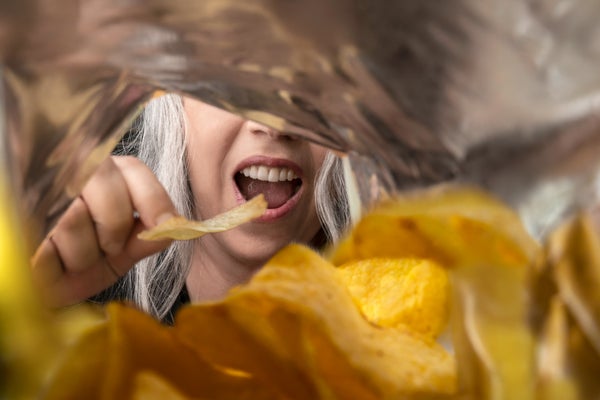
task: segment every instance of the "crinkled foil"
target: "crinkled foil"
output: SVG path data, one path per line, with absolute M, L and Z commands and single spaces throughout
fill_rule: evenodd
M 6 121 L 3 136 L 7 168 L 26 213 L 39 224 L 41 233 L 49 229 L 99 161 L 104 158 L 152 92 L 158 88 L 185 93 L 244 116 L 348 153 L 359 182 L 362 204 L 374 202 L 382 193 L 451 180 L 474 182 L 494 192 L 518 210 L 534 235 L 541 237 L 576 208 L 595 203 L 599 138 L 596 114 L 600 79 L 596 69 L 600 55 L 599 4 L 594 0 L 455 0 L 439 2 L 415 0 L 293 0 L 289 1 L 177 0 L 63 0 L 59 6 L 51 0 L 0 0 L 0 48 Z
M 462 390 L 476 398 L 594 398 L 600 391 L 597 376 L 600 365 L 600 245 L 596 226 L 586 216 L 555 230 L 578 210 L 598 206 L 600 70 L 600 3 L 596 0 L 245 0 L 0 0 L 1 119 L 0 158 L 35 241 L 50 229 L 100 161 L 106 157 L 155 90 L 177 91 L 347 154 L 365 206 L 387 193 L 449 181 L 470 182 L 489 190 L 515 208 L 532 234 L 546 243 L 544 257 L 527 278 L 513 271 L 493 277 L 482 270 L 460 276 L 457 287 L 462 335 L 457 338 Z

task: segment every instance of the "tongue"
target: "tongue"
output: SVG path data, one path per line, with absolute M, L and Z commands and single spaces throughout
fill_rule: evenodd
M 278 208 L 288 201 L 294 194 L 294 185 L 291 181 L 279 182 L 269 182 L 257 180 L 243 176 L 238 177 L 238 186 L 242 194 L 246 199 L 250 199 L 262 193 L 266 200 L 270 209 Z

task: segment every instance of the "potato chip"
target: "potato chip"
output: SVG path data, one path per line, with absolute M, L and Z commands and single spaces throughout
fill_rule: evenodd
M 551 239 L 551 259 L 558 289 L 563 300 L 600 355 L 600 241 L 589 216 L 582 215 L 558 230 Z
M 16 205 L 9 194 L 3 172 L 0 168 L 0 399 L 36 398 L 35 393 L 57 354 L 59 338 L 51 326 L 51 315 L 46 310 L 33 287 L 27 257 L 27 242 Z
M 281 398 L 299 399 L 310 398 L 358 398 L 362 399 L 405 398 L 426 394 L 450 394 L 456 390 L 455 364 L 452 356 L 436 343 L 405 327 L 384 328 L 373 325 L 360 313 L 335 268 L 313 251 L 301 245 L 290 245 L 277 254 L 248 284 L 234 289 L 224 301 L 205 305 L 194 305 L 182 309 L 176 319 L 176 335 L 195 352 L 212 363 L 246 371 L 269 387 L 273 387 Z
M 418 191 L 389 200 L 376 207 L 362 218 L 348 235 L 335 248 L 327 249 L 328 258 L 336 265 L 358 260 L 377 257 L 403 258 L 408 257 L 426 258 L 434 260 L 446 268 L 453 268 L 466 263 L 484 265 L 491 259 L 494 264 L 527 266 L 539 251 L 539 246 L 526 231 L 517 214 L 505 205 L 482 191 L 467 187 L 444 186 L 426 191 Z
M 48 399 L 70 399 L 85 398 L 91 400 L 102 398 L 102 389 L 105 379 L 108 363 L 107 350 L 109 346 L 108 327 L 103 323 L 88 331 L 62 356 L 66 357 L 56 366 L 49 382 L 44 388 L 42 394 L 39 398 Z
M 140 233 L 137 237 L 144 240 L 161 240 L 165 239 L 186 240 L 194 239 L 202 236 L 207 233 L 212 233 L 225 231 L 236 227 L 261 216 L 267 208 L 268 205 L 262 194 L 261 194 L 244 203 L 226 212 L 209 219 L 202 221 L 192 221 L 180 216 L 171 218 L 155 227 Z
M 533 381 L 535 372 L 534 353 L 534 338 L 527 325 L 527 269 L 541 252 L 540 247 L 527 232 L 517 214 L 504 204 L 478 189 L 455 186 L 442 186 L 434 189 L 421 190 L 393 199 L 375 208 L 361 219 L 351 233 L 336 248 L 328 250 L 328 255 L 335 265 L 377 257 L 401 258 L 406 257 L 428 258 L 449 269 L 452 284 L 454 319 L 452 337 L 458 364 L 461 390 L 477 398 L 532 398 L 534 390 Z
M 539 365 L 537 381 L 537 394 L 541 400 L 551 400 L 555 399 L 574 400 L 580 398 L 577 392 L 577 388 L 574 381 L 569 363 L 569 323 L 566 309 L 558 296 L 554 296 L 551 300 L 546 322 L 540 339 L 538 343 Z
M 445 269 L 431 260 L 412 258 L 393 259 L 389 258 L 375 258 L 344 264 L 336 270 L 367 319 L 375 324 L 386 327 L 405 326 L 434 340 L 442 332 L 447 325 L 449 313 L 449 295 L 450 291 L 448 275 Z
M 311 250 L 302 246 L 290 246 L 265 267 L 251 283 L 233 291 L 224 301 L 208 304 L 187 306 L 178 314 L 174 328 L 163 326 L 141 312 L 119 304 L 109 304 L 107 322 L 89 330 L 69 354 L 42 397 L 47 399 L 70 398 L 155 398 L 159 397 L 227 399 L 232 398 L 264 399 L 347 398 L 373 399 L 398 397 L 419 399 L 428 394 L 435 396 L 452 393 L 455 389 L 455 375 L 453 359 L 445 350 L 408 329 L 383 329 L 370 324 L 358 311 L 333 267 Z
M 40 398 L 49 400 L 70 398 L 101 399 L 123 399 L 143 394 L 145 390 L 153 390 L 145 384 L 158 386 L 163 390 L 168 390 L 165 385 L 176 389 L 176 393 L 184 397 L 213 399 L 250 398 L 270 399 L 275 398 L 270 390 L 258 384 L 251 375 L 240 376 L 213 366 L 193 352 L 174 335 L 173 328 L 163 325 L 141 311 L 116 303 L 110 303 L 106 309 L 108 317 L 105 323 L 87 331 L 66 354 Z M 160 382 L 148 382 L 148 375 L 159 377 Z M 139 380 L 140 373 L 146 377 Z
M 68 352 L 40 398 L 168 398 L 327 399 L 333 398 L 476 399 L 518 398 L 542 400 L 596 398 L 600 390 L 597 372 L 600 367 L 599 339 L 600 240 L 586 215 L 560 228 L 549 238 L 543 259 L 541 249 L 526 232 L 514 212 L 479 190 L 445 187 L 391 200 L 367 214 L 337 248 L 327 250 L 331 263 L 303 245 L 290 245 L 275 256 L 249 283 L 234 289 L 223 301 L 185 306 L 176 317 L 175 327 L 166 327 L 139 311 L 114 302 L 107 307 L 108 321 L 99 324 L 94 314 L 73 314 L 46 324 L 49 335 L 82 336 Z M 452 355 L 433 340 L 444 327 L 448 312 L 448 296 L 452 301 Z M 37 367 L 30 359 L 26 365 L 39 369 L 46 367 L 43 342 L 55 353 L 56 340 L 32 341 L 24 336 L 20 343 L 37 344 L 31 348 L 40 354 Z M 28 327 L 39 327 L 47 319 L 38 319 L 32 314 L 20 313 Z
M 143 371 L 136 375 L 134 383 L 134 388 L 132 396 L 132 400 L 191 400 L 191 398 L 183 394 L 169 382 L 159 375 L 149 371 Z M 201 400 L 201 398 L 196 398 L 193 400 Z
M 551 394 L 556 393 L 555 386 L 576 398 L 596 398 L 600 392 L 600 383 L 597 378 L 597 372 L 600 368 L 599 334 L 600 314 L 598 291 L 600 283 L 600 240 L 591 215 L 587 213 L 581 213 L 558 228 L 547 238 L 545 258 L 532 273 L 531 282 L 533 297 L 534 322 L 539 333 L 539 351 L 547 358 L 540 361 L 540 393 L 547 398 L 559 398 Z M 548 354 L 554 357 L 549 359 Z
M 462 389 L 476 399 L 494 399 L 505 398 L 534 399 L 534 381 L 536 371 L 534 337 L 527 324 L 528 316 L 526 283 L 524 277 L 524 269 L 497 265 L 491 259 L 489 264 L 478 266 L 464 266 L 451 271 L 452 286 L 454 295 L 452 333 L 460 380 L 459 384 Z

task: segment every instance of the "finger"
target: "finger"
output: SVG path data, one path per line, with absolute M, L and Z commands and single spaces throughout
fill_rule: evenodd
M 75 274 L 71 273 L 62 274 L 59 279 L 50 284 L 47 282 L 41 286 L 42 295 L 49 305 L 53 307 L 62 307 L 77 303 L 89 298 L 94 295 L 109 287 L 117 281 L 117 276 L 108 265 L 105 264 L 106 260 L 105 257 L 92 267 Z
M 56 226 L 39 247 L 32 259 L 32 274 L 35 282 L 45 300 L 52 306 L 63 306 L 81 301 L 111 285 L 118 279 L 117 274 L 106 267 L 104 258 L 98 246 L 95 230 L 95 226 L 90 216 L 86 205 L 80 198 L 76 198 Z M 97 275 L 90 279 L 86 277 L 92 274 Z
M 155 242 L 137 239 L 137 234 L 143 230 L 155 226 L 163 221 L 176 215 L 176 210 L 167 192 L 149 168 L 139 160 L 133 157 L 115 157 L 114 162 L 119 168 L 127 186 L 134 210 L 139 214 L 139 218 L 131 231 L 123 252 L 115 256 L 106 257 L 119 274 L 123 274 L 136 262 L 152 254 L 165 249 L 172 241 L 168 240 Z
M 128 240 L 122 252 L 114 256 L 106 256 L 107 260 L 116 272 L 118 274 L 122 276 L 126 273 L 131 266 L 144 258 L 159 252 L 167 248 L 172 242 L 171 240 L 157 241 L 145 241 L 137 238 L 138 233 L 139 233 L 146 229 L 143 223 L 139 222 L 134 227 Z
M 54 246 L 57 254 L 64 268 L 64 273 L 78 273 L 85 270 L 95 264 L 102 256 L 102 252 L 99 247 L 96 234 L 94 221 L 92 219 L 86 204 L 82 199 L 78 197 L 72 203 L 70 207 L 51 232 L 48 239 Z
M 175 208 L 167 192 L 150 169 L 138 159 L 129 156 L 125 157 L 115 157 L 114 162 L 120 168 L 123 178 L 125 179 L 134 208 L 139 214 L 140 219 L 146 228 L 154 226 L 168 218 L 173 217 L 176 213 Z
M 50 286 L 56 283 L 65 274 L 65 269 L 59 256 L 54 244 L 51 242 L 50 238 L 46 238 L 39 246 L 31 260 L 32 269 L 31 269 L 34 280 L 37 282 L 39 287 Z
M 81 197 L 86 204 L 94 224 L 100 249 L 107 255 L 116 255 L 122 251 L 134 224 L 133 208 L 127 184 L 120 170 L 115 163 L 112 158 L 108 158 L 100 166 L 82 191 Z

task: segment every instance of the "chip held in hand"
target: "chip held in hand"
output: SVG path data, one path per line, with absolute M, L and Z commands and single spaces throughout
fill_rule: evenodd
M 226 212 L 209 219 L 202 221 L 193 221 L 181 216 L 174 217 L 167 220 L 153 228 L 142 232 L 137 237 L 143 240 L 162 240 L 166 239 L 183 240 L 191 240 L 202 236 L 207 233 L 212 233 L 225 231 L 236 227 L 261 216 L 267 208 L 267 204 L 264 195 L 260 194 L 245 203 Z

